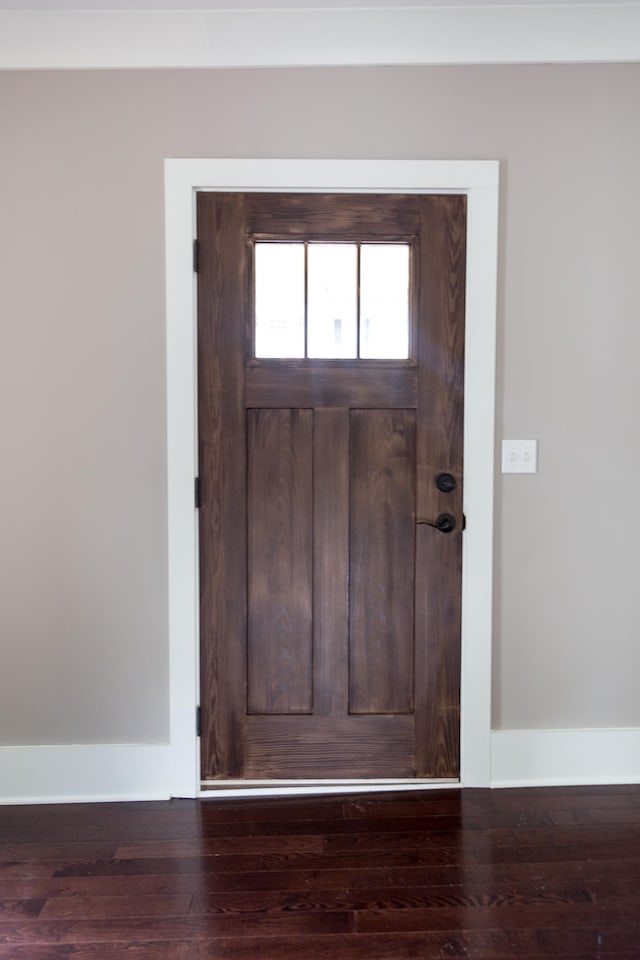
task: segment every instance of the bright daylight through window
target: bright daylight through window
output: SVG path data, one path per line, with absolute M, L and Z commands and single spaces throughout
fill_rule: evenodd
M 255 242 L 255 354 L 256 358 L 365 359 L 409 359 L 409 300 L 410 246 L 405 243 L 323 243 Z

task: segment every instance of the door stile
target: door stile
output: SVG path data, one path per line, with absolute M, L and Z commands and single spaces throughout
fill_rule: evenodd
M 244 200 L 241 194 L 219 194 L 213 203 L 207 194 L 197 194 L 198 237 L 202 253 L 198 287 L 198 335 L 199 423 L 208 423 L 207 431 L 200 431 L 199 464 L 201 479 L 200 535 L 200 597 L 201 623 L 208 623 L 209 636 L 217 637 L 217 642 L 201 643 L 201 676 L 202 742 L 208 745 L 203 757 L 202 779 L 242 776 L 244 764 L 244 703 L 228 696 L 228 689 L 246 691 L 246 644 L 247 624 L 246 603 L 237 603 L 237 595 L 246 596 L 246 421 L 244 403 L 244 359 L 247 354 L 248 333 L 245 303 L 248 280 L 244 224 Z
M 462 589 L 464 324 L 465 316 L 466 197 L 462 196 L 427 196 L 422 198 L 421 272 L 428 280 L 421 285 L 419 308 L 424 319 L 418 341 L 418 389 L 416 583 L 416 776 L 434 778 L 458 778 L 460 767 L 460 722 L 461 616 L 459 599 Z M 446 534 L 430 526 L 442 512 L 453 515 L 457 527 Z M 437 475 L 446 472 L 456 479 L 456 490 L 443 494 L 436 485 Z

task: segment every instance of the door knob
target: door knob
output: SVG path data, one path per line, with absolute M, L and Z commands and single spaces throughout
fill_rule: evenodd
M 440 532 L 447 533 L 451 532 L 455 529 L 456 523 L 455 519 L 452 514 L 444 513 L 438 516 L 434 525 Z
M 422 519 L 416 520 L 417 524 L 422 524 L 431 526 L 443 533 L 451 533 L 456 527 L 456 521 L 454 516 L 448 513 L 442 513 L 433 521 Z

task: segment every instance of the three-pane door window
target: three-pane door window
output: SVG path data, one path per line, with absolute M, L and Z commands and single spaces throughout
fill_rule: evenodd
M 256 358 L 308 359 L 408 359 L 410 335 L 410 244 L 403 243 L 267 242 L 255 242 L 255 312 L 254 349 Z

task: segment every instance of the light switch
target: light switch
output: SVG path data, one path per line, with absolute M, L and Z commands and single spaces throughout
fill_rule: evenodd
M 537 473 L 537 440 L 502 440 L 502 473 Z

